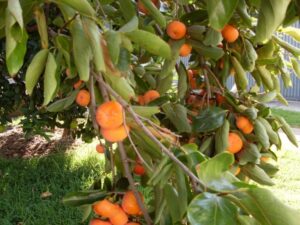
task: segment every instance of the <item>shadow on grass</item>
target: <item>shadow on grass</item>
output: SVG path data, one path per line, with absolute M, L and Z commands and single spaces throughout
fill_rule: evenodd
M 22 159 L 6 159 L 0 158 L 0 225 L 76 225 L 81 224 L 81 214 L 78 209 L 64 206 L 61 201 L 62 198 L 66 193 L 86 189 L 88 189 L 95 179 L 99 179 L 103 170 L 103 161 L 96 155 L 91 154 L 91 156 L 80 158 L 73 154 L 59 153 L 40 158 Z M 42 193 L 47 191 L 51 192 L 53 196 L 43 199 L 40 197 Z

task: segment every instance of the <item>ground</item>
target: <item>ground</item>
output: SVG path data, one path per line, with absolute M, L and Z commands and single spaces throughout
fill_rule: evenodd
M 75 141 L 71 139 L 61 139 L 62 131 L 58 129 L 49 143 L 42 138 L 36 137 L 26 140 L 20 127 L 12 126 L 5 132 L 0 134 L 0 225 L 71 225 L 86 224 L 88 223 L 81 223 L 81 214 L 79 209 L 64 206 L 61 201 L 62 197 L 67 193 L 75 191 L 87 189 L 92 185 L 94 180 L 100 179 L 104 173 L 104 164 L 103 157 L 95 152 L 96 141 L 90 144 L 85 144 L 79 141 Z M 275 186 L 270 188 L 279 198 L 288 205 L 300 211 L 300 155 L 299 150 L 290 144 L 284 134 L 280 134 L 284 144 L 284 149 L 278 153 L 279 157 L 280 172 L 274 177 Z M 295 112 L 277 111 L 275 109 L 274 113 L 280 113 L 285 117 L 292 115 L 287 121 L 292 124 L 297 123 L 300 117 Z M 300 129 L 294 129 L 295 132 L 300 144 Z

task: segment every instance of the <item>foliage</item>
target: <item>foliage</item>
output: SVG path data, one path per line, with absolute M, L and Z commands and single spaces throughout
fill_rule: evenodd
M 6 54 L 5 61 L 9 75 L 17 80 L 25 60 L 27 42 L 38 34 L 40 47 L 33 53 L 26 66 L 25 83 L 26 93 L 35 99 L 32 115 L 36 109 L 53 116 L 52 121 L 56 126 L 59 120 L 70 124 L 84 113 L 86 108 L 80 108 L 74 103 L 78 88 L 72 88 L 72 83 L 79 80 L 84 82 L 78 89 L 89 89 L 92 101 L 89 106 L 89 116 L 84 123 L 87 128 L 83 134 L 89 137 L 96 135 L 102 139 L 95 117 L 95 107 L 110 99 L 116 99 L 127 113 L 124 121 L 130 128 L 125 135 L 131 137 L 122 142 L 118 142 L 119 152 L 107 141 L 106 162 L 107 170 L 112 172 L 113 179 L 104 178 L 98 190 L 91 190 L 68 195 L 64 198 L 64 202 L 76 206 L 80 203 L 86 205 L 85 210 L 89 215 L 91 209 L 90 204 L 107 196 L 116 203 L 123 198 L 119 193 L 135 187 L 128 166 L 128 161 L 143 164 L 147 173 L 140 178 L 140 185 L 151 189 L 153 193 L 144 213 L 145 220 L 140 217 L 130 218 L 150 225 L 148 213 L 155 224 L 283 224 L 297 224 L 300 215 L 284 205 L 269 191 L 248 183 L 249 179 L 264 185 L 273 185 L 272 178 L 276 169 L 273 165 L 264 166 L 263 158 L 277 158 L 270 147 L 280 149 L 282 144 L 278 134 L 280 128 L 294 145 L 298 144 L 292 130 L 282 117 L 273 114 L 264 104 L 276 98 L 281 102 L 287 103 L 280 93 L 279 79 L 283 81 L 286 87 L 292 86 L 289 67 L 299 73 L 298 62 L 300 50 L 283 41 L 279 35 L 285 33 L 299 40 L 297 33 L 284 28 L 298 18 L 299 2 L 290 0 L 246 1 L 163 1 L 160 9 L 149 0 L 142 0 L 137 4 L 130 0 L 93 1 L 83 0 L 45 1 L 0 1 L 0 11 L 6 11 L 0 15 L 0 33 L 5 39 Z M 168 37 L 169 31 L 168 22 L 179 19 L 187 29 L 187 34 L 173 40 Z M 182 44 L 189 44 L 193 49 L 187 68 L 177 63 Z M 159 91 L 159 96 L 145 106 L 137 99 L 150 89 Z M 228 145 L 235 145 L 229 138 L 229 132 L 234 133 L 243 143 L 237 154 L 228 153 Z M 253 128 L 246 132 L 238 127 L 236 120 L 237 116 L 244 116 Z M 231 92 L 226 87 L 226 82 L 231 73 L 234 77 L 237 91 Z M 247 72 L 257 81 L 254 86 L 248 87 Z M 32 23 L 36 33 L 31 34 L 27 26 Z M 141 104 L 139 114 L 130 107 Z M 230 29 L 219 31 L 227 24 L 231 24 Z M 142 12 L 138 4 L 143 4 L 147 11 Z M 75 123 L 73 127 L 77 130 L 82 126 Z M 176 88 L 172 83 L 179 76 Z M 74 117 L 69 115 L 74 110 L 78 110 Z

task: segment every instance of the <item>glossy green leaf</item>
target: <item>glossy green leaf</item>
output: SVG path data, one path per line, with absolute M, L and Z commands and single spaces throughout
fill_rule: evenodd
M 225 1 L 221 0 L 208 0 L 206 1 L 207 5 L 208 14 L 209 16 L 209 20 L 210 26 L 217 30 L 221 29 L 229 22 L 238 3 L 238 0 Z
M 293 131 L 290 126 L 285 120 L 283 117 L 275 115 L 273 115 L 280 124 L 281 124 L 281 128 L 282 130 L 286 135 L 292 144 L 293 143 L 297 148 L 298 146 L 298 141 Z
M 256 136 L 257 137 L 260 144 L 262 144 L 263 148 L 268 149 L 270 146 L 269 137 L 267 133 L 266 129 L 262 123 L 258 120 L 256 120 L 254 124 L 254 132 Z
M 127 35 L 126 36 L 130 38 L 133 42 L 137 44 L 151 53 L 155 55 L 161 56 L 168 59 L 171 58 L 171 51 L 170 47 L 166 42 L 156 35 L 146 31 L 140 30 L 136 30 L 125 34 Z
M 256 32 L 255 41 L 259 43 L 264 43 L 268 41 L 279 26 L 285 17 L 287 8 L 290 2 L 290 0 L 266 0 L 261 2 L 259 13 L 258 22 Z
M 48 55 L 48 50 L 46 49 L 42 49 L 44 50 L 41 50 L 35 55 L 27 69 L 25 77 L 25 82 L 26 90 L 27 94 L 31 95 L 33 91 L 33 90 L 37 83 L 39 79 L 41 74 L 43 73 L 46 63 Z
M 256 52 L 252 44 L 249 40 L 245 39 L 244 43 L 245 43 L 243 50 L 241 63 L 243 67 L 246 71 L 250 71 L 251 72 L 253 71 L 255 67 L 255 63 L 257 58 L 258 57 Z
M 233 200 L 236 204 L 241 206 L 243 210 L 250 214 L 261 224 L 280 225 L 284 224 L 293 225 L 298 225 L 300 220 L 300 215 L 297 211 L 290 208 L 284 204 L 269 190 L 257 187 L 248 189 L 248 191 L 236 194 L 237 200 Z
M 82 19 L 84 31 L 89 42 L 90 43 L 93 54 L 93 61 L 95 66 L 95 70 L 98 72 L 105 72 L 105 65 L 102 47 L 101 44 L 101 39 L 103 38 L 98 27 L 95 22 L 89 19 Z
M 134 5 L 133 5 L 131 0 L 118 0 L 118 1 L 120 5 L 120 10 L 122 13 L 124 18 L 125 18 L 127 22 L 131 20 L 135 15 L 136 17 L 136 11 Z
M 224 124 L 226 113 L 227 111 L 222 109 L 218 107 L 209 107 L 211 108 L 207 108 L 202 111 L 200 111 L 199 115 L 193 118 L 193 124 L 192 122 L 193 128 L 193 130 L 196 132 L 209 132 L 214 130 L 220 127 Z
M 34 10 L 35 19 L 38 27 L 38 31 L 40 36 L 41 42 L 42 49 L 43 48 L 48 48 L 48 27 L 44 11 L 42 7 L 36 7 Z
M 170 120 L 180 133 L 181 132 L 191 132 L 191 127 L 189 123 L 188 124 L 187 114 L 187 110 L 184 106 L 180 104 L 176 104 L 172 105 L 171 103 L 167 103 L 162 106 L 162 109 L 166 115 L 169 120 L 170 118 Z
M 121 41 L 121 35 L 120 33 L 113 30 L 108 30 L 110 31 L 105 32 L 104 36 L 106 40 L 108 49 L 109 50 L 109 54 L 112 62 L 116 65 L 118 62 L 119 57 L 120 53 Z
M 68 97 L 61 99 L 53 103 L 47 107 L 47 111 L 52 112 L 58 112 L 62 111 L 66 109 L 70 106 L 72 105 L 76 98 L 78 91 L 73 91 Z
M 261 155 L 256 145 L 251 143 L 247 143 L 246 146 L 244 146 L 242 150 L 236 154 L 236 156 L 240 165 L 246 165 L 248 162 L 258 164 L 260 161 Z
M 234 190 L 236 188 L 232 183 L 237 181 L 238 179 L 229 172 L 228 171 L 230 167 L 234 162 L 234 155 L 228 152 L 223 152 L 206 161 L 203 162 L 196 167 L 197 172 L 198 176 L 205 184 L 205 185 L 211 189 L 218 191 Z
M 64 204 L 68 206 L 79 206 L 89 204 L 91 204 L 97 201 L 104 199 L 108 194 L 107 192 L 103 192 L 96 190 L 92 190 L 90 191 L 86 191 L 70 193 L 65 196 L 62 201 L 63 203 Z
M 156 7 L 152 2 L 151 0 L 140 0 L 143 4 L 146 9 L 147 9 L 149 13 L 158 24 L 159 25 L 163 28 L 167 27 L 166 26 L 166 20 L 164 16 Z
M 87 0 L 60 0 L 59 2 L 67 5 L 71 7 L 75 10 L 84 15 L 91 16 L 95 16 L 96 13 L 93 8 Z M 58 0 L 54 0 L 52 1 L 56 1 Z
M 49 53 L 48 56 L 45 70 L 44 77 L 44 99 L 43 104 L 44 106 L 48 104 L 55 96 L 55 94 L 59 84 L 58 75 L 57 77 L 58 71 L 58 66 L 54 56 L 52 53 Z
M 177 92 L 178 99 L 183 99 L 186 95 L 188 88 L 188 77 L 187 72 L 183 63 L 182 62 L 179 64 L 178 73 L 178 87 L 177 85 L 178 94 Z
M 208 28 L 207 33 L 206 31 L 205 37 L 203 41 L 203 44 L 207 46 L 217 46 L 223 39 L 222 34 L 221 36 L 221 32 L 217 31 L 216 30 L 212 28 Z
M 156 114 L 160 112 L 160 111 L 159 107 L 155 106 L 132 106 L 133 110 L 139 115 L 143 117 L 149 118 Z
M 168 184 L 166 184 L 164 188 L 164 194 L 166 199 L 168 211 L 169 211 L 172 218 L 173 225 L 174 224 L 175 224 L 181 220 L 182 213 L 180 211 L 180 207 L 177 207 L 182 203 L 180 202 L 179 201 L 179 193 L 172 185 Z
M 132 17 L 130 21 L 121 27 L 118 31 L 121 32 L 131 32 L 138 29 L 138 25 L 139 23 L 138 18 L 139 17 L 136 16 Z
M 248 164 L 242 167 L 242 172 L 251 179 L 259 183 L 259 184 L 268 185 L 274 185 L 273 181 L 271 179 L 264 170 L 257 166 L 258 165 L 252 164 Z
M 188 43 L 190 43 L 197 53 L 203 56 L 209 57 L 210 58 L 216 60 L 220 59 L 224 54 L 224 53 L 223 49 L 216 47 L 205 46 L 204 44 L 199 41 L 193 40 L 188 40 Z
M 300 29 L 292 26 L 287 26 L 289 27 L 286 27 L 280 30 L 282 32 L 292 37 L 297 41 L 300 41 Z
M 188 208 L 187 214 L 188 220 L 191 225 L 231 225 L 237 225 L 237 219 L 236 221 L 237 213 L 237 207 L 228 200 L 221 197 L 215 194 L 207 193 L 209 192 L 205 192 L 200 194 L 193 199 Z
M 90 62 L 92 54 L 91 48 L 89 42 L 89 41 L 85 35 L 81 20 L 78 18 L 72 22 L 71 31 L 73 39 L 73 53 L 75 64 L 79 74 L 81 80 L 85 81 L 89 81 L 90 71 Z
M 278 145 L 280 141 L 279 138 L 278 134 L 274 131 L 271 125 L 267 120 L 262 117 L 258 117 L 257 119 L 263 124 L 266 130 L 269 137 L 270 142 L 276 145 Z
M 227 150 L 229 145 L 228 140 L 229 131 L 230 127 L 230 124 L 228 120 L 225 120 L 223 125 L 216 131 L 215 138 L 215 147 L 216 153 L 220 153 L 225 151 Z
M 299 63 L 295 58 L 291 58 L 291 61 L 293 69 L 297 77 L 300 78 L 300 67 Z
M 105 76 L 110 83 L 112 87 L 124 100 L 129 101 L 135 96 L 135 93 L 133 89 L 130 85 L 128 81 L 125 77 L 120 77 L 109 75 L 111 76 L 107 75 Z
M 237 59 L 236 57 L 232 56 L 231 59 L 233 65 L 236 73 L 234 77 L 235 77 L 235 82 L 238 88 L 242 90 L 246 90 L 246 89 L 248 85 L 248 80 L 246 74 L 246 73 L 243 68 L 241 64 Z
M 267 103 L 272 101 L 276 98 L 277 92 L 276 90 L 272 90 L 274 91 L 265 92 L 267 93 L 260 94 L 255 98 L 258 102 L 263 103 Z
M 257 66 L 257 70 L 263 83 L 266 88 L 267 89 L 269 90 L 273 90 L 274 86 L 271 73 L 270 72 L 265 66 Z

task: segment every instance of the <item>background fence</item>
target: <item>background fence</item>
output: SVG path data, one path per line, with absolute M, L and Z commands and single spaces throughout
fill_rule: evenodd
M 285 88 L 282 81 L 281 80 L 280 86 L 281 84 L 281 92 L 284 97 L 288 100 L 291 100 L 300 101 L 300 79 L 297 78 L 292 69 L 291 72 L 291 77 L 293 85 L 293 86 L 289 88 Z M 294 39 L 287 35 L 283 35 L 281 38 L 285 41 L 296 47 L 300 48 L 300 42 L 295 41 Z M 227 87 L 230 88 L 234 85 L 234 77 L 232 76 L 230 76 L 227 83 Z M 253 86 L 254 82 L 254 81 L 251 75 L 248 75 L 249 81 L 249 86 Z M 188 65 L 188 57 L 186 57 L 181 59 L 185 65 Z M 300 28 L 300 22 L 298 22 L 293 25 L 293 26 L 299 28 Z

